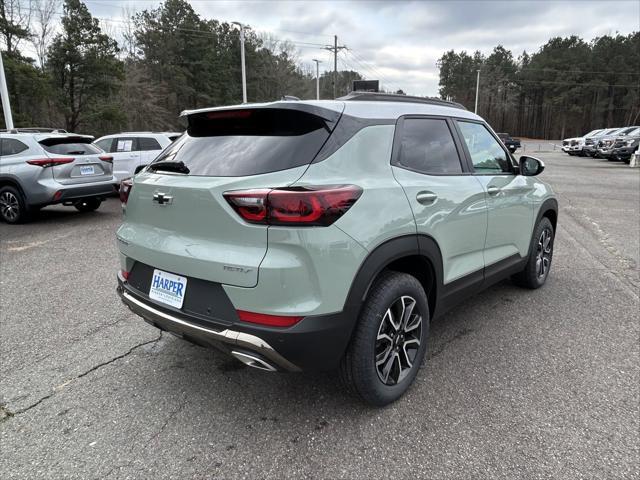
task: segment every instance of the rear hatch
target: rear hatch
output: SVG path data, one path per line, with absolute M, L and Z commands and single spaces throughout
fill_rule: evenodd
M 93 137 L 79 135 L 75 136 L 69 135 L 55 135 L 39 138 L 39 142 L 50 158 L 60 160 L 52 168 L 53 176 L 56 181 L 65 185 L 81 184 L 102 181 L 109 181 L 112 177 L 112 157 L 106 154 L 92 143 Z
M 188 115 L 189 129 L 141 173 L 136 176 L 126 206 L 125 222 L 118 231 L 119 247 L 125 256 L 167 272 L 236 286 L 254 287 L 258 280 L 258 268 L 267 251 L 267 226 L 248 223 L 239 216 L 222 195 L 227 191 L 291 186 L 301 176 L 330 136 L 341 113 L 341 107 L 331 110 L 300 103 L 300 108 L 290 108 L 286 102 L 282 107 L 252 107 L 196 112 Z

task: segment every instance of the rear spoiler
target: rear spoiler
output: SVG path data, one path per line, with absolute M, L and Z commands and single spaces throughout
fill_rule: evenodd
M 44 136 L 38 138 L 38 142 L 43 145 L 49 146 L 58 144 L 67 143 L 91 143 L 96 138 L 90 135 L 70 134 L 56 134 L 58 135 Z
M 279 101 L 281 102 L 260 103 L 208 108 L 182 111 L 180 115 L 181 118 L 188 118 L 195 115 L 213 112 L 217 112 L 241 110 L 274 109 L 295 110 L 314 115 L 321 118 L 327 122 L 331 130 L 340 117 L 344 109 L 344 102 L 327 102 L 327 106 L 323 106 L 297 101 Z

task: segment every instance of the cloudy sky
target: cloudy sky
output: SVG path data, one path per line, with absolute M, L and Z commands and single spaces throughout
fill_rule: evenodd
M 338 36 L 339 44 L 349 48 L 339 55 L 339 68 L 357 69 L 368 78 L 380 79 L 386 88 L 402 89 L 411 94 L 437 95 L 438 87 L 437 59 L 448 49 L 489 52 L 499 43 L 518 55 L 524 50 L 534 52 L 552 36 L 578 35 L 587 40 L 607 34 L 625 34 L 640 30 L 640 0 L 556 1 L 409 1 L 405 2 L 377 1 L 213 1 L 191 0 L 193 7 L 203 17 L 227 21 L 237 21 L 250 25 L 255 31 L 272 33 L 276 37 L 297 42 L 301 61 L 311 63 L 312 58 L 323 60 L 321 67 L 332 69 L 332 54 L 313 44 L 331 44 L 334 34 Z M 156 6 L 160 1 L 84 0 L 92 13 L 98 17 L 121 18 L 124 5 L 133 11 Z

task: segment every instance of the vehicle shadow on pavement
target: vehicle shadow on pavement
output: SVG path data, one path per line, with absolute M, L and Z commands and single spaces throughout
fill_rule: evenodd
M 267 373 L 244 366 L 238 361 L 219 352 L 189 344 L 166 333 L 158 356 L 166 371 L 176 376 L 171 380 L 180 383 L 189 403 L 197 402 L 205 409 L 216 410 L 222 396 L 224 403 L 234 405 L 235 415 L 255 416 L 256 408 L 261 412 L 260 417 L 277 418 L 282 422 L 290 421 L 282 417 L 283 404 L 287 404 L 289 413 L 297 412 L 293 418 L 306 418 L 310 415 L 324 415 L 333 417 L 345 415 L 353 420 L 353 416 L 369 417 L 374 409 L 365 405 L 345 390 L 340 383 L 337 372 L 311 373 Z M 501 304 L 516 302 L 512 298 L 527 293 L 505 280 L 482 294 L 469 299 L 446 315 L 431 323 L 429 345 L 424 365 L 407 395 L 387 408 L 396 410 L 404 404 L 419 401 L 421 397 L 436 395 L 439 387 L 433 380 L 434 370 L 443 368 L 442 363 L 435 360 L 450 349 L 459 349 L 472 334 L 483 329 L 492 318 L 483 311 L 492 310 Z

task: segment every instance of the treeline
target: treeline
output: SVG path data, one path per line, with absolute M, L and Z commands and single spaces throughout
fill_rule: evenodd
M 577 36 L 552 38 L 533 55 L 525 52 L 516 59 L 510 51 L 500 46 L 495 47 L 492 53 L 486 56 L 478 52 L 473 53 L 448 51 L 439 59 L 441 98 L 450 98 L 463 104 L 470 110 L 474 110 L 477 70 L 480 70 L 480 80 L 478 113 L 488 120 L 497 131 L 509 132 L 514 135 L 538 138 L 556 139 L 579 135 L 596 128 L 636 125 L 640 122 L 640 31 L 628 35 L 604 36 L 587 43 Z
M 15 126 L 51 126 L 97 135 L 126 130 L 174 130 L 180 128 L 179 113 L 186 109 L 240 103 L 242 99 L 239 29 L 234 25 L 200 17 L 185 0 L 167 0 L 157 8 L 144 10 L 117 24 L 120 35 L 115 35 L 109 23 L 101 27 L 100 21 L 92 16 L 84 3 L 76 0 L 33 0 L 26 6 L 18 0 L 0 0 L 0 40 Z M 305 98 L 316 98 L 315 71 L 299 62 L 295 45 L 273 37 L 261 36 L 249 28 L 245 30 L 248 100 L 252 102 L 271 101 L 289 95 Z M 356 71 L 339 71 L 336 84 L 338 95 L 348 94 L 352 80 L 362 78 Z M 333 73 L 325 73 L 320 78 L 321 98 L 333 98 Z M 36 58 L 26 57 L 25 51 L 36 52 Z M 0 128 L 4 128 L 4 119 L 0 117 Z

